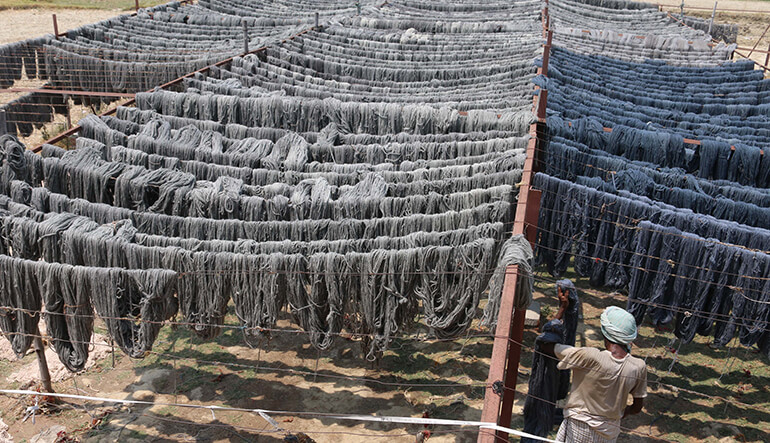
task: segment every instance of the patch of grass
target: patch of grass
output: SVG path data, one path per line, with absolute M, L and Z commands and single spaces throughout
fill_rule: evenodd
M 148 439 L 149 435 L 148 433 L 142 431 L 129 429 L 125 429 L 121 434 L 121 438 L 124 439 L 134 438 L 135 439 L 144 440 Z
M 156 411 L 156 415 L 165 416 L 173 416 L 177 413 L 178 409 L 176 407 L 172 406 L 167 406 L 160 408 Z
M 110 10 L 129 11 L 134 10 L 135 4 L 133 0 L 4 0 L 0 6 L 0 10 L 9 9 L 32 9 L 39 8 L 62 9 L 93 9 Z M 140 7 L 148 7 L 166 3 L 166 0 L 141 0 L 139 3 Z

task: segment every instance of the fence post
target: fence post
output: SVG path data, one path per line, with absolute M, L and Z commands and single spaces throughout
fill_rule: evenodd
M 66 94 L 63 95 L 63 100 L 65 101 L 66 111 L 66 117 L 65 115 L 66 120 L 67 130 L 71 129 L 72 125 L 71 120 L 71 115 L 70 96 Z
M 54 31 L 54 35 L 57 40 L 58 40 L 59 36 L 58 24 L 57 20 L 57 16 L 56 14 L 52 14 L 53 25 Z
M 7 132 L 6 111 L 0 109 L 0 136 L 5 135 Z
M 244 54 L 248 54 L 249 52 L 249 42 L 248 29 L 246 21 L 242 21 L 243 34 L 244 42 Z
M 318 29 L 319 27 L 319 13 L 317 12 L 315 12 L 315 28 Z
M 768 69 L 770 66 L 768 66 L 770 63 L 770 44 L 768 47 L 768 51 L 766 57 L 764 65 L 764 73 L 766 74 Z
M 682 0 L 680 6 L 680 19 L 683 23 L 684 21 L 684 8 L 685 4 L 684 0 Z
M 714 6 L 712 12 L 711 18 L 710 20 L 707 35 L 711 36 L 712 31 L 717 7 L 717 3 L 715 0 Z
M 137 11 L 140 9 L 139 0 L 135 0 L 135 11 L 139 12 Z

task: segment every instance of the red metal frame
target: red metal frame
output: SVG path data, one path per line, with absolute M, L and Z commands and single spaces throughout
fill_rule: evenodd
M 526 309 L 515 309 L 514 305 L 518 278 L 518 266 L 512 265 L 507 268 L 504 282 L 486 388 L 481 420 L 510 428 L 520 360 Z M 538 168 L 538 152 L 540 139 L 538 127 L 544 121 L 547 99 L 547 91 L 540 88 L 537 98 L 533 103 L 533 110 L 537 112 L 538 121 L 530 126 L 530 136 L 525 159 L 524 170 L 519 188 L 519 193 L 512 234 L 523 234 L 534 247 L 540 204 L 541 192 L 531 188 L 532 179 Z M 491 443 L 497 441 L 508 441 L 508 434 L 503 431 L 482 430 L 478 434 L 478 443 Z M 547 63 L 552 33 L 549 29 L 547 43 L 544 47 L 543 66 L 539 71 L 547 76 Z

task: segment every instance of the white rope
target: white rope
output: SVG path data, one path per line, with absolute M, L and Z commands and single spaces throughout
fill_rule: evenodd
M 213 405 L 204 405 L 169 403 L 159 403 L 139 400 L 117 399 L 67 394 L 51 393 L 46 393 L 28 390 L 16 390 L 0 389 L 0 394 L 42 396 L 76 399 L 109 403 L 136 404 L 151 406 L 171 406 L 198 409 L 208 409 L 213 415 L 214 410 L 223 411 L 246 412 L 257 414 L 279 430 L 277 423 L 268 415 L 291 416 L 312 416 L 330 419 L 386 423 L 456 426 L 463 427 L 468 426 L 504 432 L 514 435 L 546 442 L 557 443 L 556 441 L 497 425 L 493 423 L 478 421 L 390 416 L 379 416 L 348 414 L 330 414 L 314 412 L 305 412 L 239 408 Z

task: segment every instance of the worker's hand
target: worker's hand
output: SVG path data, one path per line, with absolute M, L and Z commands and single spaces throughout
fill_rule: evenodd
M 557 288 L 557 295 L 561 306 L 567 307 L 569 305 L 568 292 L 561 289 L 562 288 Z

